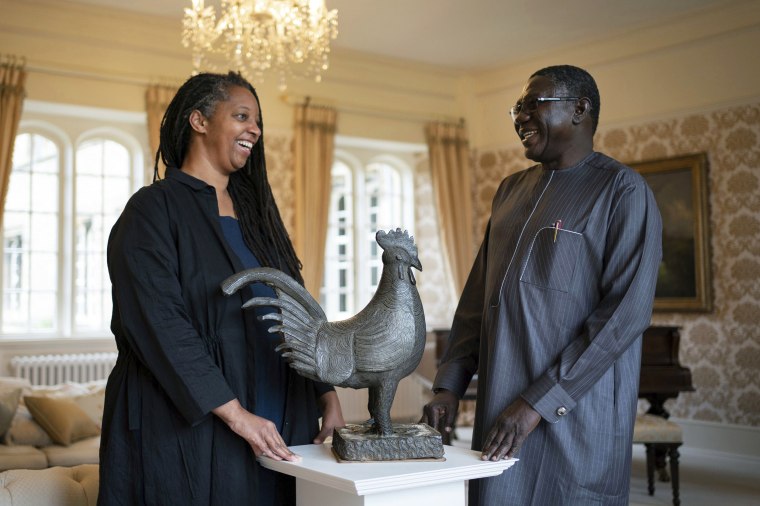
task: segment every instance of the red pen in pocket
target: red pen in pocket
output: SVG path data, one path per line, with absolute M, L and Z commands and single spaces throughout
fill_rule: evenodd
M 554 235 L 553 242 L 556 242 L 557 236 L 558 231 L 561 229 L 562 224 L 562 220 L 557 220 L 554 224 Z

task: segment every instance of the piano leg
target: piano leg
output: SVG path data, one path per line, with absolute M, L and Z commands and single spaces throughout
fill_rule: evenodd
M 655 445 L 651 444 L 645 444 L 646 452 L 646 468 L 647 474 L 648 492 L 650 496 L 654 496 L 654 489 L 655 491 L 654 482 Z
M 657 446 L 654 451 L 655 468 L 660 482 L 670 482 L 671 477 L 667 467 L 667 449 Z M 667 399 L 671 397 L 670 395 L 662 395 L 655 394 L 645 396 L 651 405 L 647 413 L 668 419 L 670 415 L 668 411 L 664 408 L 664 404 Z
M 681 444 L 675 444 L 670 446 L 669 451 L 670 464 L 672 477 L 673 506 L 680 506 L 679 481 L 679 454 L 678 447 Z

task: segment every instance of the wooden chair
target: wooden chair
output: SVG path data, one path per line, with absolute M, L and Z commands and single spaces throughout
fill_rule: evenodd
M 648 490 L 649 496 L 654 495 L 655 449 L 662 449 L 669 458 L 673 499 L 673 506 L 680 506 L 679 489 L 679 453 L 678 448 L 682 443 L 682 430 L 679 425 L 662 417 L 649 414 L 637 415 L 634 429 L 633 444 L 644 444 L 646 448 L 646 459 Z

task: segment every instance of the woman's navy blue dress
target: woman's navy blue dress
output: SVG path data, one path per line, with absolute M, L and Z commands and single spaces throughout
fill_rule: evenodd
M 287 386 L 288 365 L 274 349 L 280 342 L 277 334 L 269 334 L 268 329 L 275 322 L 258 320 L 258 317 L 274 311 L 274 308 L 256 307 L 254 311 L 256 316 L 255 339 L 256 352 L 255 357 L 255 389 L 256 401 L 253 411 L 256 415 L 274 422 L 280 434 L 282 430 Z M 262 266 L 245 243 L 238 220 L 232 217 L 220 216 L 220 223 L 225 237 L 229 245 L 246 269 L 254 268 Z M 279 506 L 286 499 L 277 495 L 283 488 L 281 474 L 258 466 L 259 476 L 258 500 L 256 505 Z M 263 283 L 255 283 L 246 288 L 245 299 L 252 297 L 276 297 L 274 290 Z

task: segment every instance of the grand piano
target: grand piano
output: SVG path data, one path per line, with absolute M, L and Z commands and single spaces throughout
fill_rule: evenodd
M 647 412 L 667 419 L 670 415 L 664 407 L 665 400 L 676 398 L 681 392 L 694 391 L 690 369 L 682 366 L 679 361 L 680 334 L 679 327 L 665 326 L 651 326 L 644 332 L 642 346 L 642 354 L 639 393 L 639 398 L 644 398 L 649 402 L 650 406 Z
M 680 336 L 679 327 L 665 326 L 651 326 L 643 333 L 641 367 L 638 397 L 645 399 L 650 403 L 647 413 L 663 417 L 667 419 L 670 415 L 664 406 L 666 400 L 676 398 L 681 392 L 694 391 L 690 369 L 681 366 L 679 359 Z M 658 447 L 655 450 L 655 466 L 660 481 L 670 481 L 666 463 L 666 450 Z

